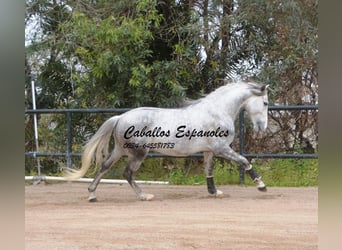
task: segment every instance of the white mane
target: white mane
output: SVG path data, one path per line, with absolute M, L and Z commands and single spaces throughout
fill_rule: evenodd
M 188 99 L 184 101 L 182 106 L 185 107 L 192 105 L 198 104 L 199 103 L 206 99 L 214 99 L 218 97 L 219 96 L 226 95 L 224 94 L 228 93 L 237 87 L 241 87 L 243 85 L 247 88 L 251 88 L 256 89 L 260 88 L 261 85 L 258 84 L 253 82 L 247 82 L 241 81 L 239 82 L 230 82 L 222 86 L 221 86 L 212 92 L 211 93 L 202 95 L 202 97 L 198 99 L 194 100 Z

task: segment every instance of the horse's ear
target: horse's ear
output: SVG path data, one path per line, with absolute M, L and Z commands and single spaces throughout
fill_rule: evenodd
M 262 91 L 260 92 L 263 92 L 269 88 L 269 84 L 265 85 L 262 85 L 260 90 Z
M 266 94 L 266 90 L 268 89 L 269 85 L 255 85 L 253 86 L 252 87 L 252 93 L 257 96 L 262 96 Z

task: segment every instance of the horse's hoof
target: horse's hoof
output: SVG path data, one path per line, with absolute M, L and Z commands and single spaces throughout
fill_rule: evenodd
M 266 186 L 262 180 L 261 181 L 261 177 L 259 177 L 257 178 L 253 181 L 257 183 L 257 187 L 259 191 L 264 192 L 268 191 L 267 190 Z
M 258 190 L 262 192 L 266 192 L 267 190 L 266 186 L 262 186 L 264 187 L 258 187 Z
M 140 196 L 140 200 L 145 201 L 151 201 L 154 197 L 154 195 L 152 194 L 141 194 Z
M 96 192 L 91 192 L 88 199 L 89 202 L 96 202 L 97 200 L 95 193 Z
M 218 191 L 217 189 L 215 193 L 209 193 L 209 197 L 220 198 L 224 197 L 223 196 L 223 192 L 219 190 Z
M 215 196 L 215 197 L 220 198 L 224 197 L 223 196 L 223 192 L 219 190 L 217 190 Z
M 97 202 L 97 198 L 95 197 L 89 197 L 88 200 L 90 202 Z

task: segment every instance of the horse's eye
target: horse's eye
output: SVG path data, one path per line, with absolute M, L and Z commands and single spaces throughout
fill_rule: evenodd
M 268 106 L 268 102 L 264 102 L 264 104 L 263 102 L 264 106 Z

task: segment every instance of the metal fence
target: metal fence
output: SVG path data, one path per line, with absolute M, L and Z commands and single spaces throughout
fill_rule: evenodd
M 130 110 L 130 108 L 117 108 L 115 109 L 47 109 L 29 110 L 25 110 L 25 114 L 64 114 L 66 117 L 66 152 L 49 153 L 43 152 L 25 152 L 25 155 L 31 157 L 65 157 L 67 164 L 67 168 L 71 168 L 72 164 L 72 157 L 80 157 L 81 153 L 72 151 L 72 113 L 111 113 L 120 114 L 126 112 Z M 303 154 L 299 153 L 287 154 L 283 153 L 279 154 L 265 154 L 251 153 L 245 152 L 245 143 L 244 138 L 245 128 L 244 111 L 241 111 L 239 115 L 239 153 L 244 156 L 248 158 L 318 158 L 318 154 Z M 292 106 L 279 105 L 275 106 L 269 106 L 269 111 L 278 110 L 318 110 L 318 105 L 300 105 Z M 162 154 L 150 152 L 147 157 L 174 157 Z M 244 183 L 244 172 L 243 168 L 240 168 L 240 183 Z M 201 157 L 204 155 L 201 153 L 197 153 L 187 157 Z

